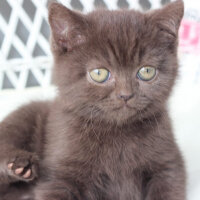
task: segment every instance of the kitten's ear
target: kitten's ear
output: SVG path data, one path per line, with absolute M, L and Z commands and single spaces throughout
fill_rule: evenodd
M 71 10 L 60 4 L 54 2 L 49 5 L 49 21 L 51 29 L 52 34 L 51 38 L 52 46 L 52 50 L 56 50 L 62 52 L 71 51 L 73 48 L 78 46 L 82 44 L 86 41 L 86 37 L 84 33 L 85 28 L 86 24 L 85 16 L 81 14 Z
M 184 14 L 184 4 L 182 0 L 177 0 L 174 2 L 170 3 L 164 7 L 158 10 L 153 13 L 153 19 L 154 19 L 156 24 L 163 30 L 166 31 L 172 35 L 176 37 L 178 34 L 179 27 Z

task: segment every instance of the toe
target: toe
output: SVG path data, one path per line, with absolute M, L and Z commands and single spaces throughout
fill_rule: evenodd
M 12 168 L 14 164 L 15 163 L 9 163 L 8 165 L 8 169 L 12 169 Z
M 23 172 L 24 168 L 22 166 L 21 168 L 17 168 L 15 171 L 15 174 L 19 175 L 20 174 Z
M 27 179 L 28 178 L 31 176 L 31 169 L 28 169 L 24 175 L 22 176 Z

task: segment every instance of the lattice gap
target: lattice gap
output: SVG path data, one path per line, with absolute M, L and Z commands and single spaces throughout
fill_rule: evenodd
M 28 87 L 37 86 L 47 87 L 51 82 L 51 65 L 52 59 L 48 41 L 50 32 L 47 20 L 47 6 L 50 0 L 0 0 L 0 89 L 23 89 Z M 164 4 L 170 0 L 58 0 L 62 3 L 70 8 L 80 10 L 87 12 L 99 7 L 106 7 L 109 9 L 116 9 L 119 7 L 124 8 L 147 9 L 160 7 L 161 3 Z

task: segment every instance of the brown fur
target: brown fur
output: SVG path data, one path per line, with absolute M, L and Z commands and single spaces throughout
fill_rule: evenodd
M 6 169 L 9 159 L 25 156 L 34 168 L 34 176 L 26 186 L 34 185 L 34 200 L 171 200 L 185 200 L 185 174 L 183 160 L 174 139 L 170 122 L 166 109 L 166 104 L 176 77 L 178 65 L 177 58 L 178 29 L 183 15 L 183 2 L 179 0 L 161 9 L 145 13 L 141 13 L 134 10 L 122 10 L 116 11 L 100 10 L 92 12 L 86 15 L 72 11 L 57 3 L 52 3 L 49 9 L 49 20 L 52 31 L 51 45 L 54 58 L 54 82 L 58 86 L 59 96 L 52 102 L 47 103 L 43 102 L 34 103 L 18 110 L 2 122 L 0 129 L 0 141 L 1 147 L 0 158 L 1 164 L 0 169 L 2 184 L 16 182 L 17 178 Z M 95 83 L 88 77 L 88 70 L 105 67 L 111 72 L 111 78 L 106 82 L 101 84 Z M 146 65 L 154 66 L 157 70 L 156 78 L 148 82 L 139 80 L 136 75 L 140 67 Z M 131 94 L 131 98 L 125 103 L 119 96 Z M 6 196 L 10 188 L 4 190 L 4 199 L 9 200 L 13 198 Z M 19 188 L 18 192 L 24 196 Z M 17 160 L 16 166 L 20 165 Z

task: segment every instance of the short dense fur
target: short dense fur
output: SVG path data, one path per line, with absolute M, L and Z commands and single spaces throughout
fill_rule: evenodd
M 58 88 L 58 97 L 52 102 L 36 102 L 21 108 L 2 122 L 0 128 L 0 179 L 2 186 L 1 197 L 6 200 L 14 199 L 11 195 L 15 194 L 15 199 L 30 198 L 37 200 L 185 200 L 185 175 L 184 166 L 181 155 L 174 140 L 169 118 L 166 109 L 166 104 L 176 77 L 178 65 L 177 58 L 178 29 L 183 15 L 183 2 L 179 0 L 161 9 L 145 13 L 141 13 L 133 10 L 122 10 L 116 11 L 100 10 L 92 12 L 86 15 L 72 11 L 57 3 L 52 3 L 49 9 L 49 20 L 52 32 L 51 45 L 54 58 L 54 81 Z M 92 81 L 87 73 L 92 69 L 104 67 L 111 71 L 111 77 L 107 82 L 99 84 Z M 156 77 L 148 82 L 140 80 L 137 76 L 138 69 L 149 64 L 157 69 Z M 20 167 L 33 170 L 31 176 L 28 180 L 22 177 L 26 172 L 16 177 L 15 170 Z M 132 98 L 125 102 L 119 96 L 131 94 Z M 25 193 L 20 187 L 19 179 L 28 188 Z M 11 170 L 7 166 L 10 162 L 14 163 Z

